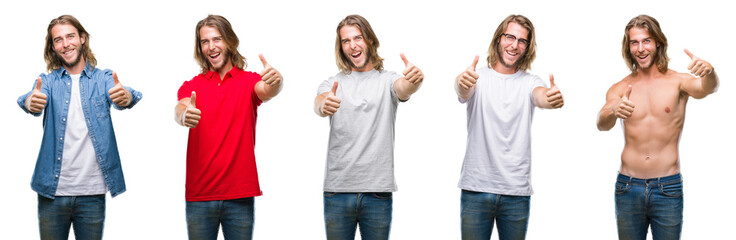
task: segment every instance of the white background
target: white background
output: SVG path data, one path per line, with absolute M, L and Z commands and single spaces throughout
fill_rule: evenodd
M 338 72 L 334 58 L 335 27 L 348 14 L 360 14 L 368 19 L 382 44 L 379 49 L 387 70 L 400 72 L 405 68 L 398 55 L 402 52 L 425 73 L 424 84 L 409 102 L 400 104 L 396 126 L 395 168 L 399 190 L 395 195 L 391 239 L 460 239 L 460 191 L 456 186 L 465 149 L 466 106 L 457 102 L 452 80 L 471 63 L 474 55 L 482 55 L 478 66 L 485 65 L 486 49 L 498 24 L 512 12 L 528 16 L 536 27 L 538 50 L 531 72 L 545 79 L 552 72 L 566 100 L 562 110 L 536 110 L 533 128 L 533 194 L 528 239 L 616 239 L 613 190 L 624 139 L 619 124 L 608 132 L 599 132 L 595 126 L 596 116 L 605 99 L 606 90 L 629 73 L 620 54 L 625 24 L 635 15 L 648 14 L 658 19 L 669 41 L 670 68 L 683 72 L 690 60 L 682 49 L 688 47 L 695 55 L 713 63 L 722 82 L 718 92 L 702 100 L 690 100 L 680 149 L 682 171 L 685 181 L 685 201 L 683 239 L 722 239 L 733 234 L 731 218 L 736 212 L 733 202 L 734 143 L 733 104 L 728 99 L 734 95 L 733 9 L 724 1 L 673 2 L 669 1 L 443 1 L 440 5 L 419 1 L 342 1 L 120 1 L 109 3 L 95 1 L 15 2 L 0 9 L 2 28 L 0 65 L 5 82 L 0 91 L 0 112 L 5 113 L 2 122 L 0 181 L 0 239 L 34 239 L 38 237 L 37 200 L 29 186 L 42 136 L 41 119 L 21 112 L 15 100 L 33 87 L 36 76 L 44 71 L 43 48 L 48 22 L 61 14 L 73 14 L 91 34 L 91 47 L 98 60 L 98 67 L 116 70 L 122 83 L 142 92 L 144 97 L 134 109 L 112 113 L 128 191 L 112 200 L 108 195 L 105 239 L 186 239 L 184 197 L 187 130 L 172 121 L 178 87 L 200 71 L 193 58 L 195 24 L 208 14 L 220 14 L 230 20 L 241 41 L 240 51 L 249 59 L 248 71 L 261 71 L 259 52 L 284 75 L 285 83 L 282 93 L 259 108 L 256 154 L 263 196 L 256 198 L 255 239 L 324 239 L 322 184 L 329 127 L 327 119 L 316 116 L 311 109 L 318 84 Z

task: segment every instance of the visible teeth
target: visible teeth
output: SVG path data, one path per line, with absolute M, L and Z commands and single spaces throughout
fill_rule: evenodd
M 356 52 L 358 53 L 354 53 L 350 56 L 355 57 L 356 57 L 360 55 L 362 53 L 360 52 Z
M 211 58 L 215 58 L 221 54 L 219 53 L 215 53 L 217 54 L 213 54 L 209 55 Z

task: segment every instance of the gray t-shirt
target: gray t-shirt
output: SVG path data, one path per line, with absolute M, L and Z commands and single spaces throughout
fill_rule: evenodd
M 341 99 L 340 107 L 334 115 L 330 117 L 330 131 L 324 181 L 324 191 L 331 192 L 393 192 L 397 190 L 394 175 L 393 153 L 394 143 L 394 128 L 399 100 L 393 88 L 393 82 L 402 76 L 393 72 L 372 70 L 367 72 L 353 72 L 348 75 L 340 73 L 322 82 L 318 89 L 318 94 L 331 91 L 334 81 L 339 82 L 335 95 Z
M 529 196 L 533 194 L 531 183 L 531 125 L 535 107 L 532 91 L 537 87 L 544 87 L 545 83 L 537 76 L 531 75 L 523 71 L 508 75 L 499 73 L 488 67 L 483 67 L 477 70 L 479 77 L 474 95 L 466 101 L 460 99 L 461 104 L 467 102 L 467 128 L 468 132 L 466 152 L 461 172 L 461 176 L 458 187 L 467 190 L 507 195 L 524 196 Z

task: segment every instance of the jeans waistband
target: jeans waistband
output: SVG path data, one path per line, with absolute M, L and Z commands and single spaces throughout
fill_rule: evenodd
M 618 173 L 617 180 L 623 182 L 633 184 L 647 185 L 658 184 L 670 184 L 680 182 L 682 182 L 682 177 L 680 173 L 668 176 L 662 177 L 645 179 L 635 178 Z

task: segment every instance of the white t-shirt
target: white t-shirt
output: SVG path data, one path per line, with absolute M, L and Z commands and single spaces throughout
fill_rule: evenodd
M 467 102 L 467 128 L 468 132 L 466 152 L 461 171 L 461 176 L 458 187 L 466 190 L 506 195 L 529 196 L 533 194 L 531 183 L 531 126 L 535 105 L 533 101 L 533 90 L 537 87 L 545 87 L 545 83 L 537 76 L 531 75 L 523 71 L 508 75 L 499 73 L 488 67 L 484 67 L 476 71 L 479 75 L 474 95 L 466 101 L 460 99 L 461 104 Z
M 77 196 L 105 194 L 107 189 L 99 164 L 96 159 L 96 155 L 91 141 L 84 114 L 81 101 L 79 84 L 80 74 L 71 75 L 71 93 L 67 119 L 62 119 L 65 124 L 65 133 L 63 145 L 63 149 L 60 176 L 55 196 Z
M 330 117 L 330 131 L 324 181 L 324 191 L 331 192 L 393 192 L 397 190 L 394 175 L 394 128 L 399 100 L 393 88 L 393 82 L 402 76 L 393 72 L 372 70 L 367 72 L 353 72 L 348 75 L 340 73 L 324 81 L 318 88 L 318 94 L 331 91 L 334 81 L 339 82 L 336 94 L 341 100 L 340 107 L 334 115 Z

